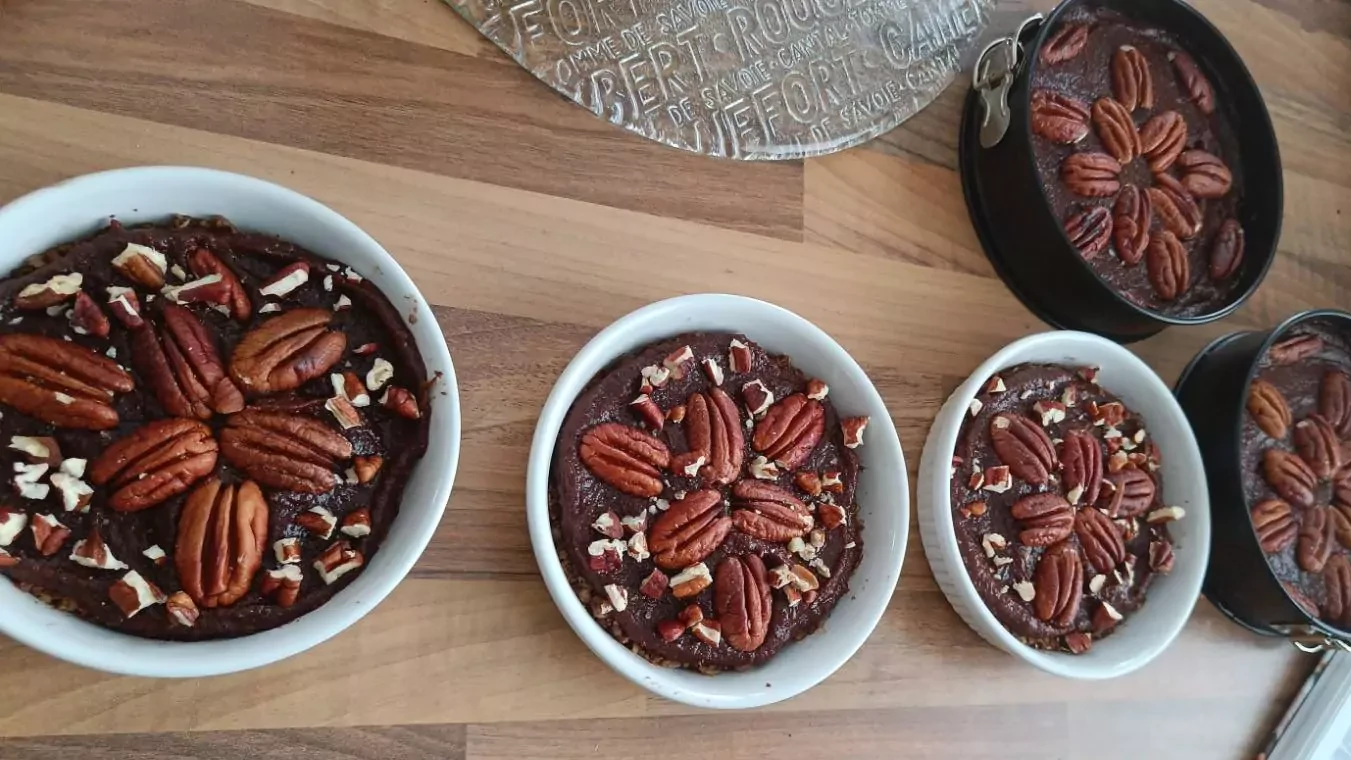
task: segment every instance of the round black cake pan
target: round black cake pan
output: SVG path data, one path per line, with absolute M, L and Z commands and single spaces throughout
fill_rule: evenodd
M 1033 313 L 1054 327 L 1090 331 L 1123 343 L 1144 339 L 1172 325 L 1196 325 L 1221 319 L 1239 307 L 1260 285 L 1276 253 L 1284 202 L 1280 154 L 1267 109 L 1249 71 L 1221 33 L 1197 12 L 1179 0 L 1065 0 L 1041 24 L 1025 26 L 1022 61 L 1007 96 L 1012 122 L 999 144 L 984 149 L 980 142 L 982 116 L 981 93 L 973 88 L 968 95 L 959 136 L 959 163 L 968 210 L 984 249 L 1000 277 Z M 1238 164 L 1243 174 L 1245 197 L 1237 215 L 1246 235 L 1246 251 L 1232 296 L 1212 311 L 1194 316 L 1170 316 L 1131 303 L 1098 277 L 1070 242 L 1045 195 L 1035 163 L 1030 120 L 1030 81 L 1034 75 L 1041 45 L 1065 14 L 1078 8 L 1107 9 L 1164 30 L 1183 42 L 1215 89 L 1219 106 L 1237 128 Z
M 1208 568 L 1203 593 L 1228 616 L 1245 627 L 1263 634 L 1286 637 L 1306 647 L 1319 647 L 1335 642 L 1351 646 L 1351 634 L 1310 615 L 1291 599 L 1269 565 L 1252 524 L 1244 492 L 1241 447 L 1249 385 L 1258 372 L 1260 361 L 1270 347 L 1293 327 L 1315 320 L 1340 324 L 1351 334 L 1351 313 L 1335 310 L 1314 310 L 1297 314 L 1270 330 L 1229 334 L 1211 343 L 1194 358 L 1179 379 L 1174 391 L 1194 430 L 1205 465 L 1212 515 L 1212 543 Z

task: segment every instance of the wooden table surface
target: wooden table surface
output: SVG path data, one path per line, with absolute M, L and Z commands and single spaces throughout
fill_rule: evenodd
M 314 196 L 363 226 L 393 253 L 435 305 L 460 375 L 465 433 L 459 478 L 440 530 L 409 578 L 375 612 L 335 639 L 288 661 L 250 673 L 202 680 L 162 681 L 110 676 L 69 666 L 5 640 L 0 650 L 0 757 L 418 758 L 717 757 L 1122 757 L 1237 758 L 1253 754 L 1312 665 L 1309 657 L 1236 628 L 1203 599 L 1177 644 L 1144 671 L 1107 683 L 1074 683 L 1044 675 L 983 643 L 952 611 L 933 581 L 915 530 L 891 607 L 865 647 L 836 675 L 806 694 L 768 709 L 735 715 L 697 711 L 650 696 L 613 673 L 585 649 L 552 605 L 537 575 L 523 517 L 524 470 L 535 418 L 558 373 L 591 334 L 634 307 L 675 294 L 715 290 L 757 296 L 792 308 L 830 332 L 863 364 L 889 403 L 914 473 L 928 426 L 941 401 L 984 357 L 1019 336 L 1046 329 L 996 279 L 968 223 L 956 172 L 955 132 L 965 84 L 956 85 L 918 117 L 869 145 L 805 163 L 747 164 L 713 160 L 666 149 L 603 123 L 541 85 L 435 0 L 0 0 L 0 202 L 82 172 L 139 164 L 198 164 L 261 176 Z M 1285 164 L 1286 219 L 1279 257 L 1261 290 L 1236 316 L 1206 327 L 1174 329 L 1134 347 L 1168 382 L 1207 340 L 1231 330 L 1266 327 L 1299 308 L 1351 305 L 1351 4 L 1342 0 L 1195 0 L 1248 61 L 1275 120 Z M 1001 4 L 994 26 L 1008 29 L 1030 9 L 1018 2 Z

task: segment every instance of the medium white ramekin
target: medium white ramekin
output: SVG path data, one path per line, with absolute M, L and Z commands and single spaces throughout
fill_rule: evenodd
M 1069 678 L 1098 679 L 1117 677 L 1141 668 L 1161 653 L 1178 635 L 1190 615 L 1200 591 L 1210 549 L 1211 529 L 1208 493 L 1199 448 L 1188 421 L 1170 390 L 1152 369 L 1128 350 L 1104 338 L 1082 332 L 1056 331 L 1027 336 L 1007 346 L 985 361 L 948 399 L 937 416 L 925 444 L 917 483 L 919 522 L 923 547 L 936 580 L 957 613 L 988 642 L 1043 670 Z M 971 402 L 991 376 L 1008 367 L 1028 362 L 1101 367 L 1097 381 L 1143 418 L 1160 451 L 1165 503 L 1185 508 L 1186 518 L 1168 525 L 1177 551 L 1173 572 L 1155 579 L 1144 605 L 1109 635 L 1082 655 L 1037 650 L 1022 643 L 997 620 L 981 599 L 965 568 L 956 538 L 951 506 L 950 467 L 960 429 Z
M 407 483 L 399 514 L 382 546 L 351 584 L 321 607 L 277 628 L 239 638 L 199 642 L 166 642 L 130 636 L 99 627 L 44 605 L 7 582 L 0 582 L 0 631 L 31 647 L 73 663 L 111 672 L 154 677 L 193 677 L 233 672 L 269 664 L 313 647 L 352 625 L 386 597 L 409 571 L 436 531 L 452 487 L 459 455 L 460 417 L 457 381 L 445 340 L 429 305 L 394 258 L 370 236 L 338 213 L 306 196 L 262 180 L 231 173 L 193 167 L 137 167 L 77 177 L 17 199 L 0 209 L 0 273 L 9 271 L 33 254 L 102 229 L 113 216 L 125 223 L 162 220 L 175 213 L 199 216 L 222 215 L 244 229 L 272 234 L 350 265 L 380 288 L 403 314 L 422 354 L 429 377 L 441 375 L 431 392 L 432 406 L 428 452 Z
M 624 677 L 660 696 L 699 707 L 731 709 L 765 705 L 797 695 L 828 677 L 856 652 L 881 619 L 898 581 L 908 536 L 909 498 L 905 461 L 896 432 L 883 401 L 862 368 L 829 335 L 798 315 L 765 302 L 733 295 L 703 294 L 685 296 L 654 303 L 623 317 L 594 337 L 569 364 L 546 401 L 537 425 L 528 466 L 527 513 L 533 550 L 548 590 L 569 625 L 596 655 Z M 601 627 L 575 595 L 560 563 L 552 539 L 548 505 L 549 476 L 560 427 L 576 396 L 592 378 L 620 357 L 656 341 L 692 331 L 742 332 L 769 351 L 788 355 L 800 370 L 828 383 L 831 399 L 841 416 L 869 415 L 871 420 L 858 454 L 863 467 L 856 495 L 863 527 L 864 554 L 845 594 L 818 633 L 787 646 L 767 663 L 747 671 L 708 675 L 656 666 L 626 648 Z

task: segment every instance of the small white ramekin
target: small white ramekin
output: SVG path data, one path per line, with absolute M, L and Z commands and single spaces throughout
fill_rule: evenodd
M 192 167 L 139 167 L 86 175 L 31 193 L 0 208 L 0 273 L 9 272 L 29 256 L 102 229 L 112 216 L 127 224 L 162 220 L 175 213 L 197 216 L 222 215 L 243 229 L 271 234 L 347 264 L 377 285 L 404 315 L 424 359 L 429 377 L 441 375 L 433 389 L 428 452 L 407 483 L 399 514 L 381 548 L 352 583 L 319 608 L 277 628 L 239 638 L 197 642 L 168 642 L 129 636 L 85 622 L 74 615 L 49 608 L 7 582 L 0 582 L 0 631 L 29 646 L 72 663 L 116 673 L 160 677 L 195 677 L 233 672 L 269 664 L 315 646 L 355 623 L 383 600 L 406 575 L 433 536 L 450 495 L 459 455 L 460 417 L 457 381 L 445 340 L 429 305 L 394 258 L 355 224 L 317 201 L 269 182 L 231 173 Z
M 679 297 L 651 304 L 625 316 L 598 334 L 581 350 L 559 378 L 539 417 L 528 466 L 527 515 L 534 553 L 549 592 L 565 619 L 587 646 L 608 665 L 634 683 L 660 696 L 695 706 L 728 709 L 762 706 L 795 696 L 827 678 L 857 651 L 882 617 L 899 577 L 908 536 L 909 496 L 905 462 L 897 434 L 884 402 L 861 367 L 829 335 L 798 315 L 768 303 L 732 295 L 706 294 Z M 576 396 L 592 378 L 620 357 L 656 341 L 695 331 L 742 332 L 769 351 L 788 355 L 799 369 L 828 383 L 831 399 L 841 416 L 869 415 L 871 420 L 858 454 L 863 467 L 856 496 L 863 525 L 864 554 L 845 594 L 818 632 L 786 647 L 767 663 L 747 671 L 708 675 L 656 666 L 626 648 L 600 627 L 573 591 L 557 556 L 551 532 L 548 504 L 549 476 L 559 431 Z
M 1152 369 L 1128 350 L 1109 340 L 1083 332 L 1059 331 L 1032 335 L 1011 343 L 984 362 L 946 401 L 932 426 L 923 451 L 918 480 L 918 514 L 923 547 L 936 580 L 957 613 L 988 642 L 1045 671 L 1069 678 L 1102 679 L 1117 677 L 1143 667 L 1168 647 L 1184 626 L 1198 598 L 1209 554 L 1211 531 L 1208 493 L 1198 445 L 1187 419 L 1169 389 Z M 1099 383 L 1142 417 L 1160 450 L 1165 503 L 1185 508 L 1186 518 L 1168 525 L 1177 551 L 1173 572 L 1154 579 L 1145 604 L 1109 635 L 1082 655 L 1037 650 L 1022 643 L 997 620 L 980 597 L 965 568 L 956 538 L 951 506 L 950 467 L 958 436 L 971 402 L 991 376 L 1009 367 L 1027 362 L 1100 367 Z

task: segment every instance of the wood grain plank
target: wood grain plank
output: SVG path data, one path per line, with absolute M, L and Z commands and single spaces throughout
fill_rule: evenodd
M 732 760 L 772 757 L 917 758 L 1045 758 L 1063 755 L 1068 729 L 1064 704 L 1025 704 L 996 707 L 975 706 L 962 710 L 926 708 L 795 714 L 743 714 L 734 719 L 714 720 L 704 715 L 678 718 L 473 725 L 468 727 L 468 756 L 471 760 L 624 757 L 653 757 L 654 740 L 660 742 L 662 760 L 717 757 Z
M 658 145 L 614 127 L 553 93 L 522 69 L 229 0 L 122 0 L 96 4 L 58 0 L 0 8 L 0 91 L 409 168 L 474 179 L 792 239 L 801 237 L 801 166 L 795 163 L 755 164 L 713 160 Z M 156 29 L 174 29 L 175 34 L 154 34 Z
M 951 168 L 935 165 L 925 160 L 870 151 L 848 151 L 809 162 L 806 169 L 805 194 L 804 239 L 808 242 L 897 259 L 926 266 L 994 277 L 994 272 L 979 243 L 962 200 L 960 178 Z
M 440 0 L 364 0 L 360 2 L 349 2 L 345 0 L 240 0 L 247 3 L 350 28 L 377 34 L 432 48 L 436 48 L 509 66 L 515 63 L 455 13 L 448 13 L 445 3 Z
M 589 653 L 560 616 L 537 579 L 433 580 L 409 579 L 374 612 L 350 630 L 308 652 L 257 671 L 196 681 L 158 681 L 104 675 L 64 664 L 10 642 L 0 643 L 0 679 L 25 687 L 0 691 L 0 735 L 84 734 L 462 722 L 522 722 L 563 719 L 604 719 L 699 714 L 693 709 L 653 697 L 619 677 Z M 1314 659 L 1300 656 L 1286 643 L 1263 641 L 1237 628 L 1204 602 L 1178 640 L 1155 662 L 1131 676 L 1100 683 L 1071 682 L 1040 673 L 986 644 L 955 615 L 930 580 L 910 575 L 920 557 L 910 553 L 906 573 L 884 619 L 863 648 L 839 672 L 813 690 L 763 712 L 799 714 L 876 709 L 1124 700 L 1149 700 L 1181 709 L 1195 700 L 1244 699 L 1229 719 L 1237 726 L 1267 719 L 1273 694 L 1307 673 Z
M 202 760 L 221 760 L 245 757 L 255 760 L 315 760 L 322 758 L 353 760 L 461 760 L 465 759 L 465 726 L 453 725 L 398 726 L 331 729 L 311 729 L 178 733 L 146 733 L 0 740 L 0 756 L 17 760 L 62 760 L 75 756 L 88 760 L 168 760 L 172 758 L 198 758 Z
M 1129 746 L 1140 715 L 1150 722 L 1149 756 L 1218 757 L 1248 753 L 1313 663 L 1286 646 L 1247 635 L 1202 601 L 1174 647 L 1140 673 L 1106 683 L 1065 682 L 1032 670 L 984 643 L 959 620 L 935 586 L 914 531 L 897 593 L 876 632 L 844 669 L 805 695 L 751 715 L 716 716 L 651 697 L 608 670 L 572 633 L 538 582 L 522 516 L 524 474 L 535 417 L 560 370 L 593 332 L 633 307 L 679 293 L 725 289 L 793 307 L 831 333 L 864 365 L 888 403 L 914 470 L 934 408 L 984 357 L 1013 338 L 1044 328 L 992 276 L 970 233 L 952 167 L 957 89 L 884 143 L 801 166 L 763 168 L 682 157 L 601 125 L 499 60 L 472 57 L 406 27 L 428 9 L 384 0 L 368 6 L 341 0 L 80 4 L 0 1 L 0 93 L 0 113 L 0 201 L 76 173 L 139 163 L 197 163 L 264 176 L 312 195 L 354 220 L 392 250 L 433 304 L 459 370 L 465 431 L 461 473 L 444 522 L 408 581 L 364 621 L 312 651 L 256 672 L 196 681 L 148 681 L 83 671 L 0 641 L 0 681 L 24 686 L 0 692 L 0 756 L 47 757 L 151 749 L 145 757 L 236 757 L 238 747 L 269 756 L 499 757 L 641 755 L 655 736 L 715 736 L 729 757 L 831 751 L 844 756 L 1110 756 Z M 1169 380 L 1208 339 L 1233 329 L 1266 325 L 1296 308 L 1348 300 L 1345 91 L 1336 89 L 1346 34 L 1306 24 L 1316 0 L 1203 1 L 1225 29 L 1257 17 L 1279 42 L 1311 45 L 1321 81 L 1259 48 L 1264 29 L 1240 31 L 1244 56 L 1271 62 L 1260 74 L 1287 150 L 1289 219 L 1282 257 L 1253 305 L 1219 325 L 1166 332 L 1132 348 Z M 649 175 L 631 197 L 614 197 L 597 183 Z M 159 21 L 180 34 L 152 40 L 143 31 Z
M 1193 700 L 1182 713 L 1176 707 L 1152 700 L 1100 701 L 1087 700 L 1070 703 L 1068 707 L 1069 740 L 1067 756 L 1109 760 L 1163 757 L 1196 758 L 1254 758 L 1271 733 L 1303 675 L 1274 687 L 1278 700 L 1227 697 Z M 1232 722 L 1235 714 L 1251 716 L 1247 722 Z

